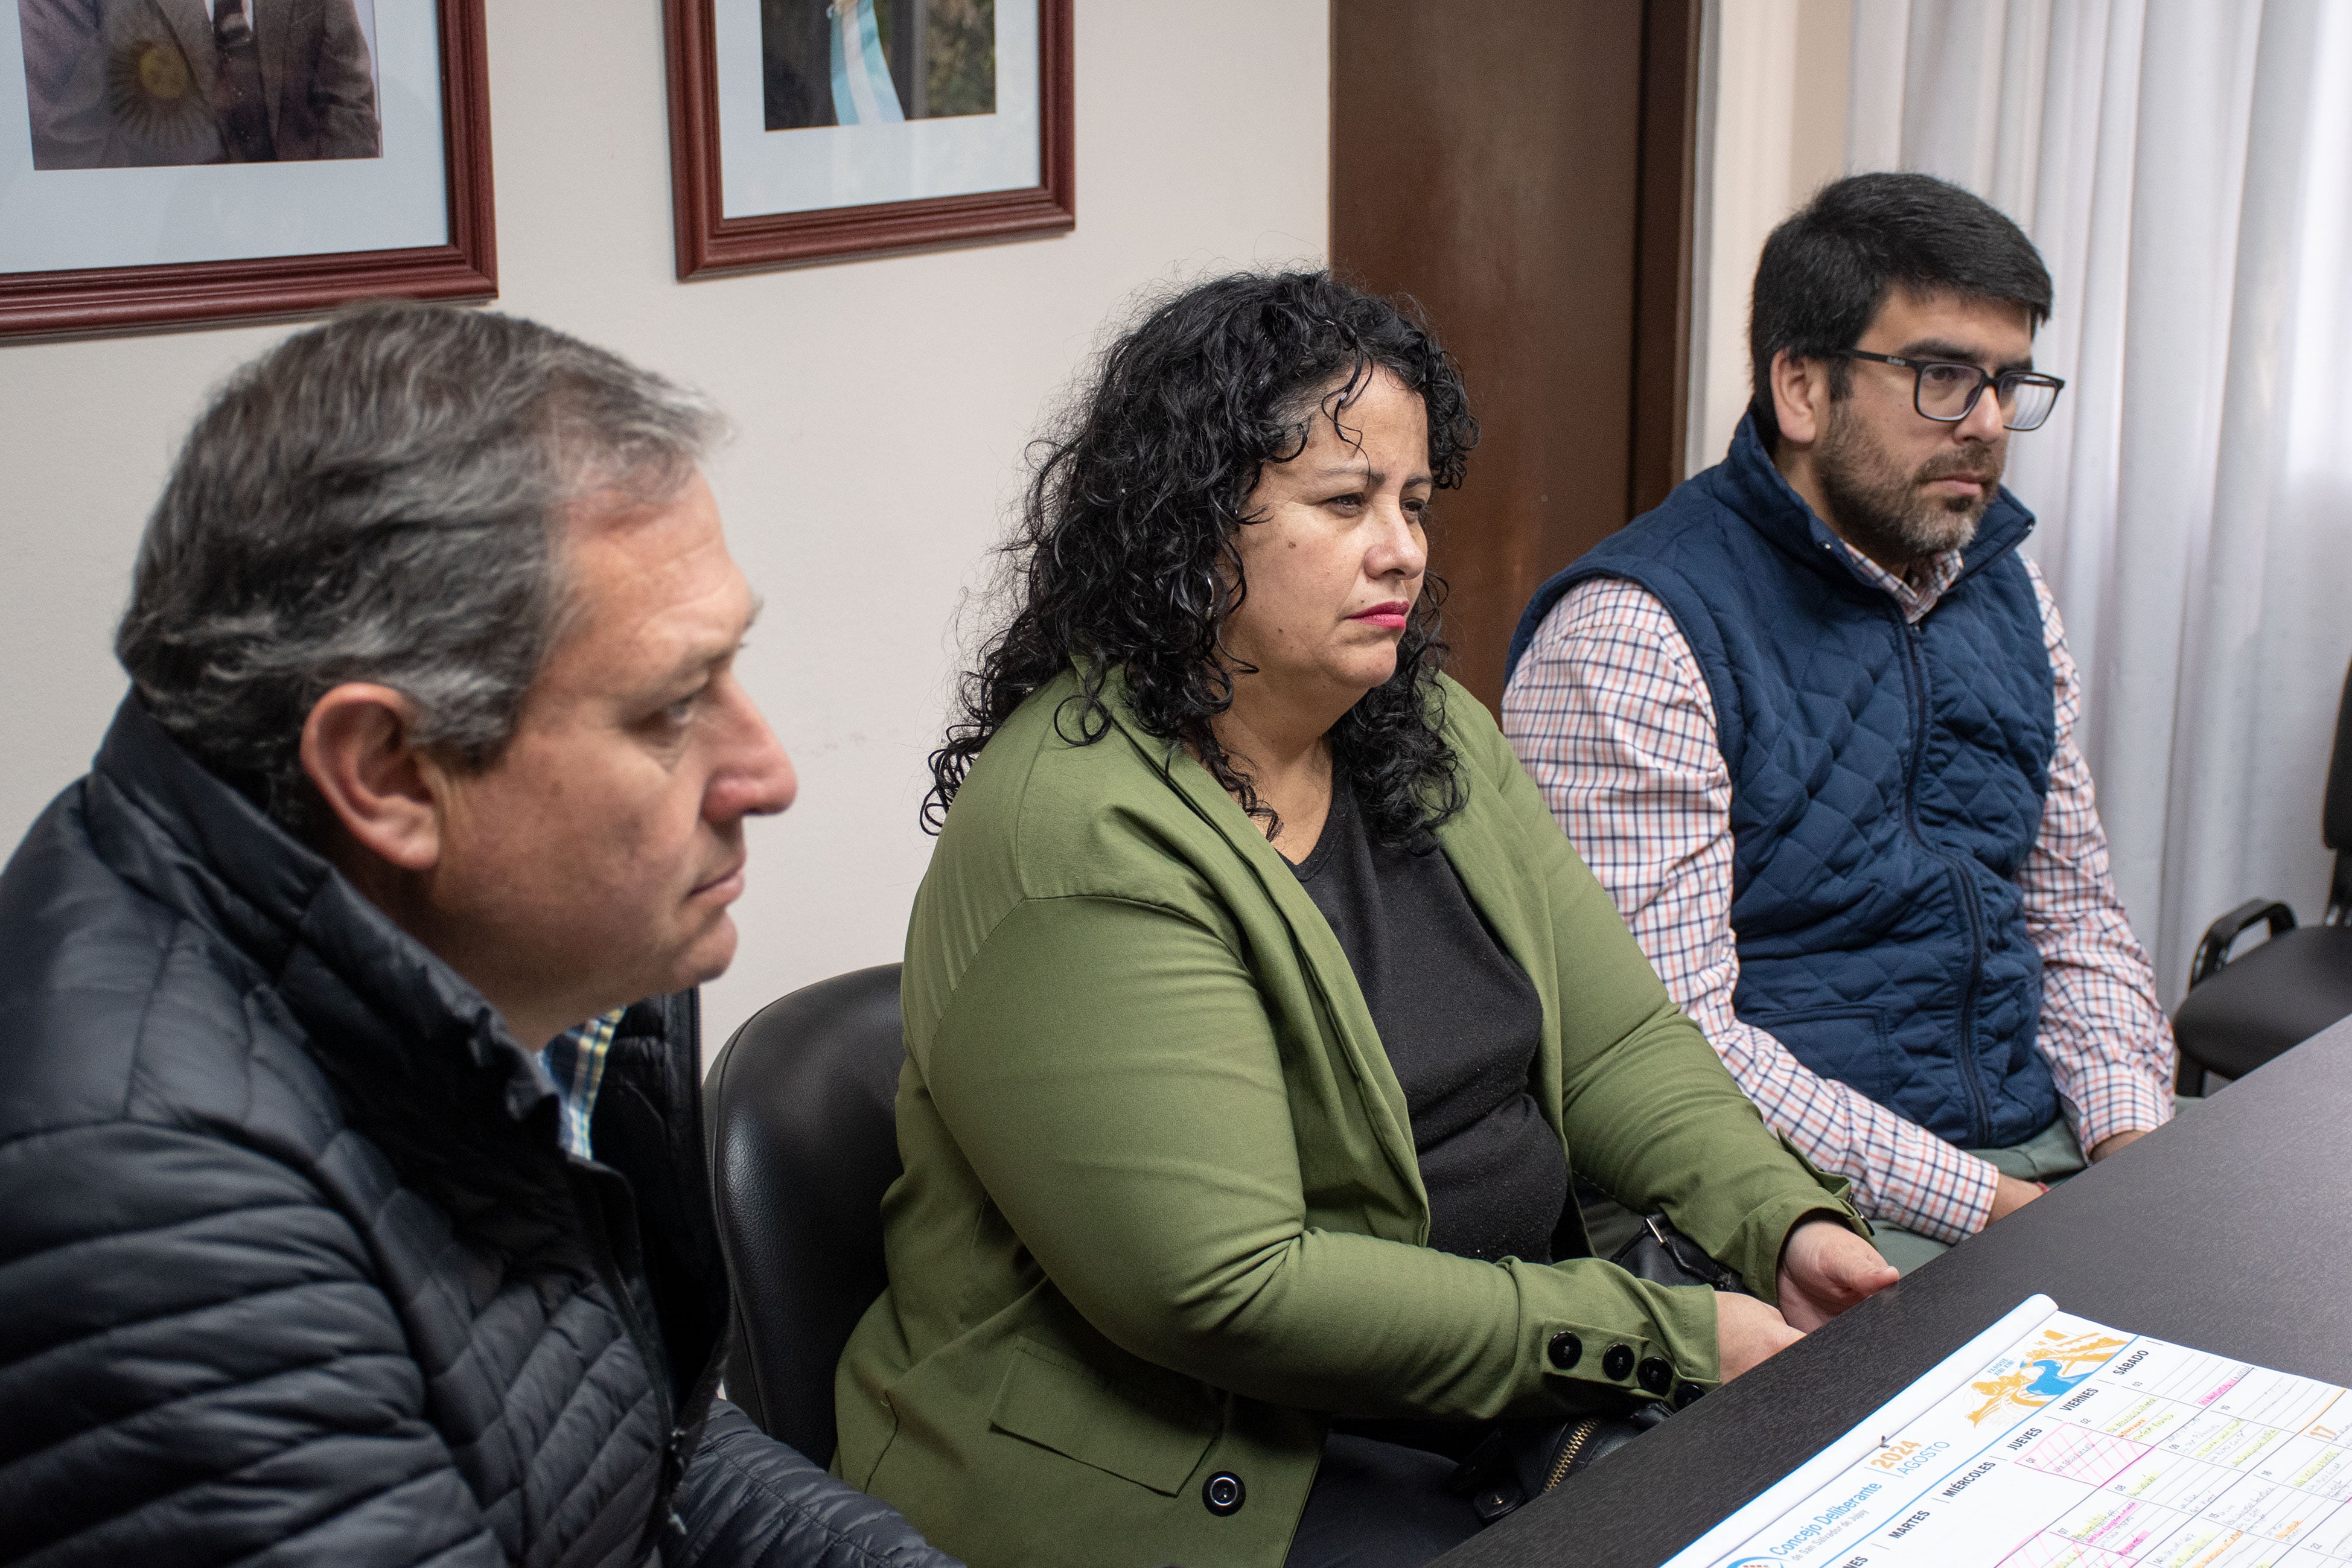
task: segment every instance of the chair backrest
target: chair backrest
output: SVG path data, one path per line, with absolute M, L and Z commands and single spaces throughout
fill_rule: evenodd
M 728 1042 L 705 1080 L 714 1199 L 739 1321 L 725 1374 L 729 1394 L 761 1427 L 822 1465 L 830 1461 L 835 1443 L 834 1369 L 852 1329 L 887 1285 L 879 1202 L 900 1171 L 893 1108 L 904 1053 L 898 963 L 837 975 L 789 994 L 755 1014 Z

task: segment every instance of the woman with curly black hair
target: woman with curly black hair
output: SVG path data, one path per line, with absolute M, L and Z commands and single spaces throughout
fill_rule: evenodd
M 1424 568 L 1431 496 L 1459 482 L 1476 432 L 1455 367 L 1417 320 L 1318 272 L 1227 277 L 1169 299 L 1118 341 L 1042 457 L 1011 553 L 1010 605 L 933 765 L 940 843 L 911 921 L 902 994 L 909 1059 L 898 1103 L 905 1175 L 885 1204 L 891 1281 L 844 1354 L 838 1468 L 976 1566 L 1423 1563 L 1532 1487 L 1456 1459 L 1586 1414 L 1680 1404 L 1790 1341 L 1800 1328 L 1853 1294 L 1834 1262 L 1869 1253 L 1841 1195 L 1769 1134 L 1696 1028 L 1677 1012 L 1481 706 L 1439 671 L 1438 588 Z M 1664 1213 L 1763 1298 L 1650 1283 L 1591 1256 L 1570 1186 L 1571 1168 L 1633 1207 Z

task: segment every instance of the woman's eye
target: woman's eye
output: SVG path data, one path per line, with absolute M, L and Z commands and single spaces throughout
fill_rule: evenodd
M 1363 504 L 1363 497 L 1358 493 L 1350 493 L 1331 498 L 1325 504 L 1345 511 L 1353 511 L 1360 509 Z

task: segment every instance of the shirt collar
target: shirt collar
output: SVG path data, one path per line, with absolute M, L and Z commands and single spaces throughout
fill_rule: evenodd
M 1962 573 L 1966 563 L 1963 552 L 1958 549 L 1947 550 L 1928 559 L 1909 577 L 1896 575 L 1839 539 L 1835 544 L 1864 580 L 1894 596 L 1907 624 L 1916 624 L 1925 617 Z
M 611 1047 L 625 1009 L 616 1009 L 561 1034 L 539 1053 L 539 1061 L 560 1101 L 559 1136 L 567 1152 L 583 1160 L 593 1159 L 591 1131 L 596 1098 Z

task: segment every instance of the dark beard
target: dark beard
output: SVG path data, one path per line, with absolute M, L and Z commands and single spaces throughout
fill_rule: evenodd
M 1814 452 L 1815 474 L 1836 526 L 1851 543 L 1879 563 L 1908 565 L 1969 545 L 1995 493 L 2003 468 L 2002 455 L 1983 442 L 1971 440 L 1930 460 L 1909 476 L 1899 473 L 1841 403 L 1832 403 L 1827 427 Z M 1919 485 L 1956 476 L 1979 479 L 1982 487 L 1973 499 L 1933 497 L 1920 493 Z

